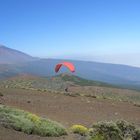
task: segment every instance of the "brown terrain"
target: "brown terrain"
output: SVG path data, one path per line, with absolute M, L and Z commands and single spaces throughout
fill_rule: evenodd
M 59 122 L 65 126 L 67 128 L 74 124 L 81 124 L 86 126 L 89 127 L 94 123 L 98 121 L 124 119 L 130 122 L 132 122 L 138 125 L 140 125 L 140 107 L 136 106 L 134 106 L 134 104 L 130 102 L 126 102 L 110 100 L 106 99 L 100 99 L 82 96 L 77 96 L 75 97 L 67 95 L 67 96 L 63 94 L 57 94 L 46 92 L 35 91 L 31 90 L 2 88 L 1 91 L 4 95 L 3 97 L 2 104 L 15 107 L 21 109 L 34 113 L 40 116 L 48 118 L 55 121 Z M 28 135 L 21 132 L 19 132 L 1 127 L 0 128 L 0 140 L 55 140 L 64 140 L 62 139 L 71 140 L 83 140 L 81 139 L 83 138 L 76 135 L 69 134 L 71 135 L 67 136 L 57 138 L 53 138 L 41 137 L 33 135 Z

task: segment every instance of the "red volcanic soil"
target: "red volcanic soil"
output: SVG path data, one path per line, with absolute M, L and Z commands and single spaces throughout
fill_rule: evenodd
M 86 126 L 89 127 L 94 123 L 98 121 L 124 119 L 131 122 L 135 123 L 140 126 L 140 107 L 134 106 L 133 104 L 126 102 L 115 101 L 103 99 L 97 99 L 86 97 L 81 97 L 79 96 L 75 97 L 67 96 L 62 94 L 58 94 L 43 92 L 29 90 L 17 89 L 1 89 L 1 91 L 4 95 L 4 104 L 28 111 L 29 111 L 43 117 L 45 117 L 55 121 L 59 122 L 64 125 L 64 126 L 69 127 L 74 124 L 81 124 Z M 42 138 L 37 136 L 29 136 L 23 133 L 14 131 L 15 130 L 8 130 L 4 128 L 0 128 L 1 129 L 0 134 L 1 137 L 0 140 L 19 140 L 18 137 L 20 137 L 20 140 L 29 140 L 27 139 L 34 140 L 43 140 L 46 138 Z M 70 136 L 58 138 L 47 138 L 45 139 L 52 140 L 62 140 L 60 139 L 75 140 L 80 138 L 75 138 L 75 136 Z M 12 135 L 13 139 L 10 139 Z M 4 137 L 5 134 L 5 139 Z

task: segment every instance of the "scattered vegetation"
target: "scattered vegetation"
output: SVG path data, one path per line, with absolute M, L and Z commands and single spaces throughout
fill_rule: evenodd
M 4 96 L 0 91 L 0 97 L 3 97 Z
M 67 81 L 73 82 L 74 84 L 82 86 L 99 86 L 112 87 L 116 87 L 114 86 L 103 82 L 97 81 L 89 80 L 73 75 L 62 74 L 57 76 L 62 78 L 62 80 Z
M 134 106 L 139 107 L 140 107 L 140 103 L 134 103 Z
M 23 79 L 17 78 L 19 79 L 10 79 L 2 81 L 0 81 L 0 87 L 3 88 L 17 88 L 22 89 L 33 90 L 37 90 L 41 92 L 52 91 L 60 91 L 58 92 L 64 91 L 65 87 L 66 87 L 66 83 L 60 79 L 58 78 L 57 80 L 57 78 L 53 80 L 50 78 L 37 78 L 36 80 L 34 79 Z
M 81 135 L 84 136 L 87 134 L 88 130 L 85 126 L 79 125 L 74 125 L 70 128 L 73 133 L 76 133 Z
M 26 111 L 16 109 L 9 107 L 1 105 L 0 106 L 0 124 L 1 124 L 5 127 L 15 129 L 13 130 L 21 131 L 28 134 L 36 134 L 42 136 L 57 136 L 66 135 L 67 133 L 65 128 L 59 124 L 50 120 L 39 117 L 37 115 L 29 113 L 30 112 L 24 112 Z
M 40 92 L 46 92 L 58 94 L 59 93 L 63 94 L 74 97 L 81 96 L 89 97 L 92 98 L 109 99 L 113 100 L 129 102 L 134 104 L 135 106 L 139 107 L 140 101 L 140 92 L 136 91 L 129 90 L 125 89 L 121 89 L 105 83 L 96 81 L 88 80 L 72 75 L 62 74 L 52 77 L 40 77 L 31 79 L 21 78 L 19 77 L 15 79 L 10 79 L 2 81 L 0 81 L 0 87 L 3 88 L 16 88 L 30 90 L 36 90 Z M 74 89 L 75 88 L 75 91 L 73 90 L 71 94 L 71 91 L 70 91 L 66 94 L 65 89 L 66 87 L 70 87 L 70 89 L 72 85 L 73 86 L 72 88 Z M 79 87 L 77 88 L 74 87 L 74 86 Z

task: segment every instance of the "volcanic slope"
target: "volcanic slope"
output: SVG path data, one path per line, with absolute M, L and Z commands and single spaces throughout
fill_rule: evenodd
M 135 104 L 135 103 L 138 104 L 140 103 L 140 91 L 126 89 L 122 88 L 112 85 L 103 82 L 88 80 L 84 79 L 74 75 L 66 74 L 62 74 L 51 77 L 39 77 L 31 75 L 25 74 L 24 75 L 20 75 L 10 78 L 6 80 L 2 80 L 0 83 L 0 87 L 3 88 L 14 88 L 32 90 L 45 91 L 43 92 L 48 91 L 54 93 L 59 93 L 71 96 L 84 96 L 93 98 L 97 98 L 110 99 L 114 100 L 131 102 Z M 66 90 L 67 88 L 67 92 Z
M 140 107 L 133 103 L 135 102 L 139 103 L 140 93 L 139 91 L 117 88 L 119 87 L 114 87 L 105 83 L 100 82 L 96 81 L 90 81 L 79 77 L 66 74 L 59 75 L 52 77 L 40 77 L 24 74 L 2 81 L 0 85 L 0 91 L 2 95 L 3 100 L 1 102 L 2 104 L 25 110 L 46 118 L 56 121 L 62 124 L 67 128 L 68 128 L 74 124 L 81 124 L 90 127 L 94 123 L 107 120 L 108 121 L 122 119 L 132 122 L 140 126 Z M 75 135 L 70 135 L 62 137 L 56 138 L 45 138 L 32 135 L 29 135 L 2 127 L 0 126 L 1 129 L 0 134 L 2 140 L 10 140 L 12 136 L 15 140 L 19 140 L 20 136 L 24 140 L 35 140 L 39 139 L 42 140 L 46 139 L 51 140 L 60 140 L 64 139 L 69 140 L 74 140 L 81 139 Z M 68 87 L 68 92 L 65 92 L 65 87 Z

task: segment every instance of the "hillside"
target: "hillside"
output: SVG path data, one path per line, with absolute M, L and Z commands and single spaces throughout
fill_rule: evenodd
M 43 140 L 47 138 L 49 140 L 86 140 L 88 136 L 82 136 L 77 134 L 73 134 L 70 129 L 73 124 L 80 124 L 90 128 L 92 124 L 99 124 L 98 126 L 99 128 L 101 123 L 103 123 L 102 127 L 107 125 L 107 133 L 114 131 L 115 124 L 116 120 L 126 120 L 131 123 L 123 123 L 123 127 L 127 126 L 129 127 L 132 122 L 134 128 L 140 125 L 140 112 L 140 92 L 137 91 L 119 88 L 103 82 L 97 81 L 88 80 L 77 76 L 65 73 L 54 76 L 44 77 L 35 76 L 30 74 L 21 74 L 11 77 L 6 80 L 0 80 L 0 90 L 1 97 L 0 104 L 5 104 L 3 105 L 14 107 L 30 112 L 30 116 L 36 117 L 40 116 L 44 119 L 45 118 L 56 121 L 62 124 L 67 131 L 69 135 L 58 137 L 41 137 L 36 135 L 47 136 L 48 133 L 45 128 L 43 135 L 42 133 L 44 129 L 44 123 L 43 127 L 39 124 L 40 128 L 36 129 L 32 123 L 24 114 L 20 115 L 20 111 L 17 110 L 11 113 L 12 112 L 4 111 L 7 113 L 2 113 L 0 120 L 2 124 L 6 125 L 6 127 L 0 125 L 1 130 L 0 133 L 3 139 L 10 140 L 11 137 L 18 140 L 21 136 L 23 140 L 32 139 L 36 140 L 38 139 Z M 7 123 L 7 121 L 14 121 L 17 123 Z M 4 114 L 6 119 L 3 121 Z M 65 88 L 68 88 L 68 91 L 65 91 Z M 37 130 L 35 134 L 34 129 Z M 22 132 L 17 132 L 17 130 L 20 131 Z M 53 131 L 48 131 L 51 133 Z M 46 129 L 49 130 L 49 127 Z M 92 135 L 94 134 L 92 131 Z M 137 135 L 139 136 L 139 132 Z M 34 115 L 37 114 L 38 116 Z
M 83 96 L 93 98 L 97 98 L 113 100 L 124 101 L 131 102 L 135 104 L 140 104 L 140 92 L 138 91 L 126 89 L 121 88 L 116 86 L 101 82 L 97 81 L 87 80 L 80 77 L 68 74 L 61 74 L 56 76 L 48 77 L 41 77 L 30 75 L 25 74 L 23 75 L 15 76 L 6 80 L 1 81 L 0 84 L 0 88 L 15 89 L 24 89 L 28 90 L 45 92 L 49 92 L 57 94 L 63 94 L 71 96 Z M 65 90 L 67 87 L 67 91 Z
M 78 76 L 64 73 L 65 74 L 61 74 L 53 77 L 56 78 L 60 78 L 64 81 L 67 82 L 71 82 L 76 85 L 83 86 L 100 86 L 103 87 L 101 86 L 106 87 L 116 87 L 110 84 L 108 84 L 104 82 L 97 81 L 85 79 Z
M 20 51 L 9 48 L 3 45 L 0 45 L 0 64 L 9 64 L 18 63 L 30 61 L 36 59 L 31 56 L 24 53 Z
M 68 74 L 65 73 L 65 74 L 56 75 L 56 76 L 43 77 L 35 76 L 27 74 L 22 74 L 14 76 L 5 80 L 3 80 L 0 82 L 0 86 L 5 86 L 17 88 L 28 88 L 43 89 L 47 89 L 60 91 L 64 91 L 64 90 L 67 86 L 71 87 L 76 86 L 82 87 L 80 86 L 91 86 L 108 87 L 115 87 L 113 85 L 98 81 L 88 80 L 74 75 Z

